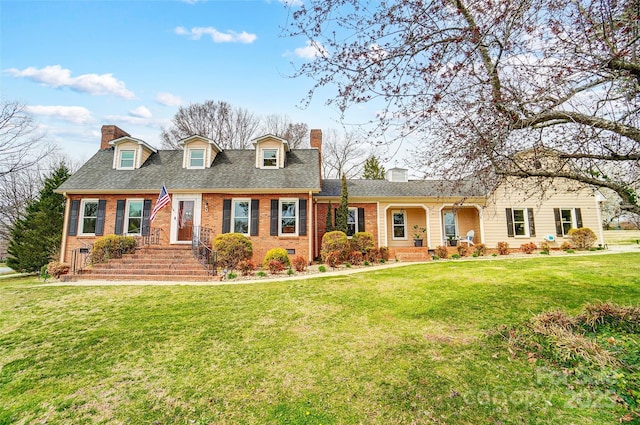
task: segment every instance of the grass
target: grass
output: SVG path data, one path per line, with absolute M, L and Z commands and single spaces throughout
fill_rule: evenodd
M 509 353 L 508 344 L 495 336 L 497 330 L 522 324 L 541 312 L 559 309 L 577 315 L 588 302 L 610 301 L 625 305 L 640 304 L 640 253 L 464 262 L 441 262 L 301 281 L 268 282 L 248 285 L 131 287 L 41 287 L 35 279 L 14 279 L 0 283 L 0 423 L 270 424 L 615 424 L 621 420 L 640 421 L 635 412 L 621 403 L 607 402 L 611 396 L 589 385 L 578 388 L 566 385 L 561 373 Z M 630 335 L 627 344 L 638 344 L 638 335 Z
M 604 232 L 604 236 L 605 240 L 608 245 L 637 245 L 640 240 L 640 230 L 608 230 Z

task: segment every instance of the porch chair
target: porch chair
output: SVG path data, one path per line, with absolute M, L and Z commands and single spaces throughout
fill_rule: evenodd
M 468 231 L 465 237 L 460 239 L 459 240 L 460 243 L 467 243 L 469 247 L 469 245 L 475 245 L 473 241 L 473 240 L 475 232 L 472 228 L 472 230 Z

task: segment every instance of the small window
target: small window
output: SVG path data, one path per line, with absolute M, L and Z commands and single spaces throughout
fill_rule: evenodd
M 120 155 L 119 168 L 122 169 L 134 169 L 134 165 L 135 151 L 133 150 L 122 150 L 120 151 Z
M 204 168 L 205 163 L 204 165 L 205 149 L 189 149 L 189 168 L 193 168 L 197 169 L 200 168 Z
M 392 232 L 394 240 L 402 240 L 407 239 L 406 222 L 406 217 L 404 211 L 392 211 L 392 228 L 393 226 Z
M 95 235 L 96 230 L 96 226 L 98 206 L 98 200 L 83 200 L 82 202 L 80 222 L 82 226 L 79 233 L 83 235 Z
M 262 152 L 262 161 L 263 159 L 262 166 L 265 168 L 275 168 L 278 166 L 277 161 L 277 149 L 263 149 Z
M 574 211 L 573 209 L 561 209 L 560 212 L 562 228 L 562 236 L 567 236 L 571 228 L 575 228 Z
M 528 230 L 529 228 L 526 209 L 512 209 L 513 214 L 513 218 L 514 234 L 517 238 L 519 236 L 524 237 L 529 237 Z
M 297 230 L 297 208 L 298 204 L 297 200 L 280 200 L 280 234 L 285 235 L 296 235 L 298 231 Z
M 347 220 L 347 236 L 352 236 L 357 232 L 358 226 L 358 209 L 356 208 L 349 208 Z
M 456 214 L 452 211 L 444 212 L 444 229 L 445 235 L 444 235 L 446 239 L 454 239 L 458 237 L 457 233 L 456 222 Z
M 235 233 L 239 233 L 249 235 L 250 200 L 234 200 L 233 205 L 232 218 L 233 216 L 232 225 L 234 227 L 230 230 Z
M 143 200 L 127 200 L 127 209 L 126 218 L 127 222 L 125 224 L 127 230 L 127 234 L 134 235 L 140 235 L 142 227 L 142 222 Z

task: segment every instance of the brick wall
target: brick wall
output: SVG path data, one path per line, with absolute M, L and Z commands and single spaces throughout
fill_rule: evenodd
M 372 234 L 374 242 L 377 244 L 378 238 L 378 227 L 377 204 L 373 203 L 349 203 L 348 206 L 352 208 L 364 208 L 365 224 L 364 231 Z M 326 218 L 329 205 L 328 203 L 317 203 L 317 232 L 314 243 L 314 257 L 319 257 L 323 235 L 326 233 Z M 338 207 L 340 203 L 332 203 L 331 206 L 334 209 Z M 334 216 L 332 212 L 332 214 L 332 219 Z

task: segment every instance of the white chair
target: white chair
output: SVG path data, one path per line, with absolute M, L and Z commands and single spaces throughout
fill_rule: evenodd
M 469 230 L 471 231 L 468 231 L 465 237 L 460 239 L 459 238 L 459 243 L 467 243 L 469 247 L 469 245 L 475 245 L 473 241 L 474 236 L 475 232 L 474 230 Z

